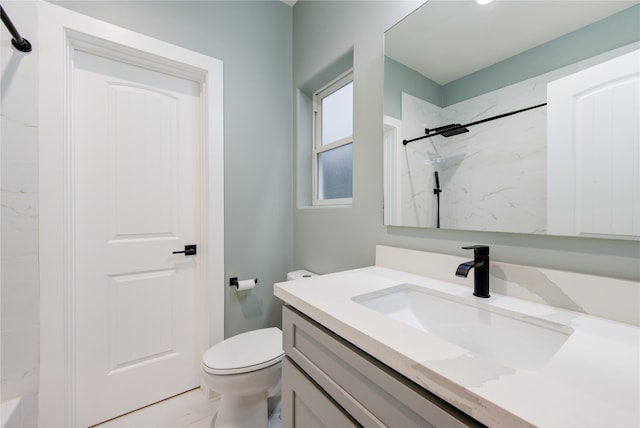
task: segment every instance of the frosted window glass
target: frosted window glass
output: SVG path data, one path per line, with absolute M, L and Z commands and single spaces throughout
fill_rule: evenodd
M 326 145 L 346 137 L 352 135 L 353 122 L 352 118 L 353 106 L 353 82 L 350 83 L 341 88 L 330 95 L 322 99 L 322 145 Z
M 352 198 L 352 143 L 344 145 L 318 154 L 318 199 L 329 199 Z

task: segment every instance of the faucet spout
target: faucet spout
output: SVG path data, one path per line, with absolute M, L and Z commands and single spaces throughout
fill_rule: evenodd
M 474 260 L 463 263 L 457 267 L 455 275 L 459 277 L 467 277 L 470 270 L 475 268 L 474 281 L 474 290 L 473 294 L 478 297 L 486 298 L 490 297 L 489 290 L 489 266 L 489 247 L 482 245 L 476 245 L 462 248 L 465 249 L 474 249 Z
M 455 275 L 459 277 L 467 277 L 469 272 L 474 266 L 474 261 L 468 261 L 470 262 L 463 263 L 458 266 Z

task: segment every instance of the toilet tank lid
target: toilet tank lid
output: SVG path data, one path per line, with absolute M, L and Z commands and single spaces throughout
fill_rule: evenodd
M 203 356 L 203 370 L 213 374 L 233 374 L 249 372 L 273 365 L 281 360 L 284 353 L 282 346 L 282 331 L 275 327 L 271 327 L 242 333 L 224 340 L 210 348 Z
M 318 275 L 314 273 L 307 270 L 295 270 L 297 271 L 289 272 L 287 274 L 287 280 L 293 280 L 304 279 L 317 276 Z

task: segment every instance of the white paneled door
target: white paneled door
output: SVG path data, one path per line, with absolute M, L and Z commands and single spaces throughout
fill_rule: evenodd
M 548 139 L 547 143 L 548 165 L 548 233 L 637 239 L 640 235 L 640 50 L 635 50 L 552 82 L 548 86 Z
M 75 292 L 75 357 L 76 421 L 79 426 L 89 426 L 199 386 L 199 355 L 196 333 L 199 282 L 202 278 L 200 255 L 173 254 L 188 245 L 200 245 L 200 104 L 200 85 L 196 82 L 79 50 L 74 54 L 72 86 L 73 191 L 75 226 L 74 286 Z

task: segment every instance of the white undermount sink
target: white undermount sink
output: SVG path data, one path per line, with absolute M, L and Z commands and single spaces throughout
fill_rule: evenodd
M 387 289 L 354 297 L 352 300 L 377 312 L 402 322 L 408 325 L 439 337 L 472 352 L 494 360 L 506 366 L 519 370 L 536 371 L 542 369 L 573 332 L 572 328 L 564 325 L 487 305 L 476 298 L 466 299 L 411 284 L 402 284 Z

